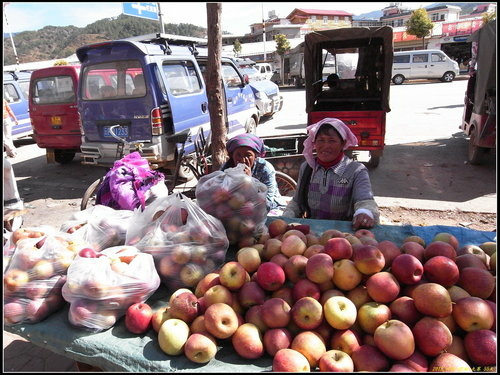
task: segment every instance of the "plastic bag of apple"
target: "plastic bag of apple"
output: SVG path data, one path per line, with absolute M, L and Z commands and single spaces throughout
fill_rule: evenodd
M 437 233 L 428 245 L 418 236 L 407 237 L 402 244 L 376 238 L 370 230 L 359 230 L 353 234 L 331 229 L 319 234 L 309 233 L 308 226 L 293 226 L 278 218 L 269 224 L 270 237 L 252 247 L 241 248 L 236 255 L 236 260 L 224 264 L 218 271 L 206 275 L 197 285 L 195 291 L 180 289 L 174 292 L 167 307 L 154 312 L 151 319 L 162 350 L 169 355 L 184 355 L 193 362 L 205 363 L 214 358 L 219 346 L 231 343 L 235 351 L 243 358 L 252 360 L 267 355 L 272 357 L 272 371 L 319 371 L 344 372 L 361 371 L 448 372 L 496 370 L 496 309 L 495 296 L 496 242 L 460 246 L 456 238 L 448 233 Z
M 235 167 L 213 172 L 200 178 L 195 191 L 197 203 L 206 212 L 221 220 L 225 228 L 230 244 L 234 244 L 258 237 L 265 231 L 265 221 L 267 216 L 266 199 L 267 187 L 255 178 L 247 175 L 244 171 L 245 167 L 242 163 Z
M 127 244 L 135 246 L 143 252 L 153 255 L 156 267 L 162 281 L 171 291 L 181 287 L 190 287 L 194 288 L 201 278 L 223 264 L 229 244 L 224 227 L 219 220 L 205 212 L 189 198 L 181 194 L 175 194 L 155 200 L 143 212 L 136 210 L 127 236 Z
M 62 233 L 57 233 L 50 235 L 35 229 L 20 229 L 15 235 L 16 248 L 9 265 L 4 274 L 4 323 L 9 325 L 20 323 L 35 323 L 42 320 L 62 306 L 64 302 L 61 293 L 61 289 L 66 279 L 66 271 L 79 249 L 78 243 L 74 242 L 70 235 Z
M 68 318 L 72 325 L 96 332 L 107 329 L 114 325 L 119 318 L 123 316 L 130 305 L 145 301 L 156 291 L 160 284 L 160 278 L 155 268 L 152 256 L 141 252 L 133 246 L 116 246 L 97 252 L 90 248 L 82 249 L 69 267 L 67 273 L 67 279 L 62 289 L 62 296 L 70 305 Z
M 69 233 L 85 242 L 96 251 L 100 251 L 109 247 L 122 245 L 125 244 L 126 234 L 133 212 L 129 210 L 118 210 L 102 205 L 96 205 L 74 213 L 69 220 L 61 225 L 61 231 Z

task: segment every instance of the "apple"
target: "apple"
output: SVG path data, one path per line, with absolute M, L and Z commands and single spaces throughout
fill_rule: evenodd
M 125 318 L 125 325 L 128 331 L 135 334 L 140 334 L 146 332 L 151 327 L 151 323 L 153 314 L 152 308 L 146 303 L 135 303 L 128 307 L 126 311 Z
M 26 297 L 33 300 L 45 297 L 49 292 L 51 288 L 46 281 L 35 280 L 27 283 L 24 287 L 24 292 Z
M 257 305 L 263 304 L 266 299 L 266 292 L 260 287 L 258 283 L 253 281 L 249 281 L 242 286 L 237 293 L 237 297 L 240 304 L 242 308 L 247 309 L 252 306 Z
M 380 271 L 384 268 L 385 264 L 385 260 L 383 255 L 381 251 L 376 247 L 372 245 L 361 245 L 356 247 L 353 251 L 352 259 L 357 269 L 362 273 L 366 275 L 370 275 L 376 273 Z
M 270 260 L 270 262 L 274 263 L 280 266 L 281 267 L 283 267 L 286 262 L 289 258 L 285 255 L 281 253 L 274 255 Z M 254 276 L 256 273 L 257 272 L 254 272 Z
M 454 261 L 457 255 L 455 248 L 447 242 L 439 241 L 433 241 L 426 246 L 424 252 L 424 260 L 427 260 L 435 256 L 439 255 L 448 257 Z
M 295 236 L 299 237 L 304 243 L 307 243 L 307 238 L 305 234 L 301 231 L 294 229 L 288 229 L 281 237 L 281 241 L 283 241 L 290 236 L 294 235 Z
M 363 228 L 361 229 L 359 229 L 354 232 L 354 236 L 361 239 L 363 237 L 368 237 L 374 239 L 376 239 L 376 237 L 374 233 L 371 230 Z
M 262 335 L 260 331 L 257 326 L 251 323 L 245 323 L 240 325 L 234 333 L 231 338 L 232 345 L 236 352 L 242 357 L 248 359 L 255 359 L 261 357 L 265 352 L 263 340 Z
M 214 338 L 210 334 L 206 333 L 191 333 L 185 343 L 184 348 L 184 355 L 191 361 L 197 363 L 207 363 L 213 358 L 214 358 L 217 352 L 217 346 Z
M 320 253 L 312 256 L 311 258 L 307 259 L 307 263 L 305 269 L 306 277 L 312 282 L 320 284 L 332 280 L 334 270 L 332 257 L 325 253 Z
M 288 226 L 287 230 L 295 229 L 300 231 L 306 235 L 310 233 L 310 226 L 306 224 L 296 223 L 290 223 Z
M 407 285 L 412 285 L 418 283 L 421 279 L 424 273 L 424 269 L 422 263 L 413 255 L 408 254 L 404 253 L 406 254 L 401 254 L 394 258 L 391 267 L 390 271 L 400 283 Z
M 279 289 L 284 283 L 286 278 L 285 273 L 282 267 L 277 264 L 273 262 L 263 262 L 257 270 L 257 277 L 256 281 L 264 290 L 269 291 L 273 291 Z
M 268 328 L 279 328 L 286 327 L 290 321 L 291 317 L 291 307 L 287 302 L 280 298 L 270 298 L 265 301 L 262 305 L 262 319 Z
M 226 287 L 220 284 L 210 287 L 203 296 L 206 308 L 213 304 L 218 303 L 224 303 L 231 306 L 233 302 L 233 295 L 230 290 Z
M 432 360 L 429 365 L 429 371 L 434 372 L 473 372 L 473 370 L 467 362 L 454 354 L 446 352 L 447 353 L 441 353 L 434 358 Z
M 491 329 L 494 323 L 495 319 L 494 313 L 486 301 L 477 297 L 472 296 L 459 299 L 459 300 L 454 303 L 452 312 L 453 318 L 457 325 L 465 331 L 470 332 L 481 329 Z
M 480 268 L 488 271 L 488 267 L 485 262 L 484 262 L 477 256 L 473 254 L 469 254 L 467 253 L 465 254 L 459 255 L 455 260 L 455 262 L 460 271 L 465 268 L 468 267 L 473 267 Z
M 474 364 L 481 366 L 495 366 L 496 362 L 497 340 L 496 333 L 490 330 L 482 329 L 467 333 L 464 338 L 464 344 L 467 354 Z
M 324 303 L 323 310 L 324 315 L 327 321 L 333 328 L 338 329 L 347 329 L 351 327 L 355 322 L 357 318 L 357 311 L 356 307 L 352 301 L 345 297 L 341 296 L 332 296 Z
M 443 285 L 446 289 L 452 286 L 459 280 L 459 269 L 454 261 L 447 257 L 438 255 L 431 258 L 427 260 L 424 264 L 424 277 L 430 282 L 437 283 Z
M 281 249 L 281 253 L 282 253 L 288 257 L 295 255 L 302 255 L 305 251 L 307 247 L 306 242 L 302 238 L 294 234 L 292 234 L 282 239 Z
M 394 301 L 398 296 L 400 292 L 400 286 L 396 278 L 390 272 L 382 271 L 369 276 L 365 283 L 367 290 L 368 295 L 376 302 L 387 303 Z
M 496 252 L 497 246 L 496 242 L 495 242 L 487 241 L 489 242 L 485 242 L 479 245 L 479 247 L 485 251 L 485 253 L 491 256 L 492 254 Z
M 344 330 L 335 330 L 332 334 L 330 341 L 330 345 L 332 349 L 340 350 L 346 353 L 351 356 L 354 351 L 362 345 L 362 341 L 361 334 L 357 331 L 350 329 L 346 329 Z
M 285 220 L 281 219 L 274 219 L 269 223 L 268 227 L 269 233 L 271 237 L 277 237 L 285 233 L 288 229 L 288 224 Z
M 428 372 L 428 360 L 426 356 L 421 353 L 418 349 L 415 349 L 414 353 L 409 357 L 403 360 L 399 361 L 396 362 L 396 363 L 405 365 L 413 369 L 413 371 L 420 372 Z
M 365 285 L 360 284 L 360 285 L 349 291 L 345 294 L 346 297 L 352 301 L 355 305 L 358 310 L 365 303 L 373 301 L 373 300 L 368 293 Z
M 26 314 L 24 303 L 20 300 L 16 299 L 9 302 L 5 303 L 3 307 L 4 317 L 4 323 L 8 325 L 15 324 L 19 323 L 25 320 Z
M 318 245 L 322 246 L 319 242 L 319 238 L 315 233 L 309 232 L 311 233 L 306 234 L 307 246 L 310 247 L 314 245 Z
M 219 285 L 220 283 L 219 274 L 215 272 L 212 272 L 208 273 L 200 280 L 196 286 L 194 294 L 199 298 L 200 297 L 204 295 L 209 288 L 215 285 Z
M 495 288 L 495 278 L 489 271 L 482 269 L 474 267 L 466 267 L 461 270 L 459 279 L 457 285 L 461 287 L 467 291 L 472 296 L 481 298 L 486 299 L 492 294 Z
M 299 352 L 303 354 L 307 359 L 311 368 L 315 368 L 318 364 L 320 358 L 326 351 L 326 347 L 324 342 L 322 338 L 318 333 L 311 331 L 302 331 L 295 336 L 292 341 L 290 348 Z
M 448 353 L 454 354 L 462 359 L 467 362 L 470 362 L 470 360 L 465 349 L 463 338 L 460 336 L 453 334 L 452 337 L 452 343 L 448 349 L 445 351 Z
M 289 348 L 291 344 L 293 338 L 291 332 L 286 328 L 275 328 L 266 330 L 263 336 L 263 340 L 265 349 L 268 354 L 273 357 L 280 349 Z
M 276 353 L 273 358 L 272 367 L 272 372 L 310 372 L 310 367 L 308 359 L 301 353 L 299 351 L 288 348 L 279 349 Z
M 282 243 L 280 239 L 274 238 L 269 238 L 264 244 L 264 248 L 262 252 L 262 258 L 266 260 L 270 260 L 273 256 L 281 253 L 281 247 Z
M 91 258 L 96 258 L 98 253 L 93 249 L 91 248 L 82 248 L 78 253 L 78 254 L 80 257 Z
M 209 335 L 205 325 L 205 319 L 204 315 L 198 315 L 193 321 L 190 325 L 190 332 L 193 333 L 205 333 Z
M 195 287 L 200 280 L 205 276 L 203 269 L 200 265 L 192 263 L 188 263 L 183 266 L 180 271 L 179 275 L 181 282 L 185 285 L 189 287 Z
M 455 302 L 462 298 L 466 297 L 470 297 L 470 294 L 464 289 L 456 285 L 452 285 L 451 287 L 447 288 L 448 291 L 452 302 Z
M 183 292 L 178 295 L 170 301 L 170 307 L 169 312 L 173 319 L 174 318 L 180 319 L 189 324 L 199 315 L 199 311 L 198 298 L 191 292 Z
M 490 269 L 493 274 L 496 275 L 496 262 L 497 264 L 496 256 L 496 252 L 490 256 L 490 259 L 488 263 Z
M 358 286 L 361 282 L 363 278 L 363 274 L 357 269 L 354 262 L 350 259 L 342 259 L 334 262 L 334 273 L 332 279 L 335 286 L 340 289 L 344 291 L 352 290 Z
M 173 291 L 169 298 L 169 304 L 171 304 L 174 299 L 178 296 L 183 293 L 189 293 L 193 294 L 192 290 L 187 288 L 180 288 Z
M 426 244 L 425 240 L 421 237 L 417 235 L 410 235 L 403 240 L 403 243 L 410 242 L 415 242 L 419 244 L 424 247 L 426 246 Z
M 319 301 L 321 304 L 323 306 L 327 299 L 333 296 L 345 296 L 345 295 L 341 290 L 333 288 L 332 288 L 322 292 L 320 297 Z
M 291 317 L 295 324 L 300 328 L 306 330 L 312 330 L 316 329 L 320 325 L 323 320 L 323 306 L 315 299 L 311 297 L 302 297 L 294 303 L 290 311 Z
M 391 313 L 392 317 L 401 321 L 411 327 L 419 320 L 422 318 L 422 314 L 417 310 L 415 306 L 414 301 L 411 297 L 407 296 L 401 296 L 392 301 L 389 306 Z
M 31 279 L 42 279 L 44 280 L 49 278 L 55 274 L 54 265 L 52 261 L 43 259 L 39 261 L 38 261 L 29 272 L 30 278 Z
M 382 253 L 385 260 L 385 265 L 384 269 L 388 269 L 391 266 L 393 259 L 402 253 L 399 247 L 393 241 L 386 240 L 379 242 L 376 246 Z
M 281 288 L 277 290 L 272 292 L 271 297 L 281 298 L 287 302 L 290 306 L 292 306 L 294 302 L 293 295 L 293 290 L 291 287 L 287 286 L 282 286 Z
M 171 318 L 170 312 L 169 311 L 170 307 L 169 306 L 165 306 L 158 309 L 154 311 L 153 310 L 153 314 L 151 318 L 151 324 L 154 331 L 158 333 L 161 326 L 166 320 Z
M 351 357 L 353 361 L 354 365 L 354 371 L 359 372 L 361 371 L 366 372 L 373 372 L 386 371 L 390 368 L 390 363 L 388 359 L 376 346 L 367 344 L 363 344 L 357 349 L 352 353 Z
M 235 291 L 241 288 L 246 281 L 247 275 L 248 274 L 244 267 L 237 261 L 229 261 L 223 265 L 219 271 L 219 278 L 221 285 L 225 286 L 231 291 Z
M 400 250 L 402 254 L 407 254 L 415 256 L 420 262 L 423 262 L 425 248 L 419 243 L 411 241 L 409 241 L 404 243 L 400 246 Z
M 93 299 L 98 300 L 102 299 L 108 295 L 110 291 L 110 285 L 104 280 L 100 281 L 96 279 L 88 279 L 83 282 L 82 289 L 82 293 L 86 296 Z
M 318 243 L 309 245 L 309 242 L 307 247 L 303 254 L 306 258 L 309 258 L 313 255 L 324 252 L 324 246 Z
M 262 318 L 262 309 L 263 305 L 252 305 L 246 312 L 244 316 L 244 320 L 248 323 L 252 323 L 256 325 L 262 333 L 265 333 L 269 328 L 266 324 Z
M 343 351 L 333 349 L 325 352 L 319 359 L 318 366 L 321 372 L 354 372 L 354 364 L 351 357 Z
M 308 263 L 308 258 L 303 255 L 294 255 L 286 259 L 283 265 L 283 269 L 285 273 L 287 280 L 295 284 L 297 281 L 306 277 L 306 270 L 305 272 L 307 261 Z
M 450 233 L 444 232 L 440 232 L 435 235 L 431 242 L 440 241 L 448 243 L 456 250 L 458 250 L 459 246 L 459 242 L 457 238 L 453 235 Z
M 405 323 L 395 319 L 391 319 L 383 323 L 376 328 L 373 335 L 375 343 L 378 349 L 388 357 L 394 360 L 402 360 L 411 356 L 415 349 L 415 343 L 412 331 Z
M 412 331 L 414 336 L 416 347 L 425 355 L 431 357 L 436 356 L 447 349 L 452 344 L 452 335 L 448 327 L 442 321 L 430 316 L 425 316 L 413 326 Z
M 242 265 L 245 270 L 249 273 L 252 273 L 257 270 L 259 265 L 261 264 L 261 260 L 259 252 L 256 248 L 252 247 L 242 247 L 236 254 L 236 259 L 238 263 Z
M 457 250 L 457 256 L 459 256 L 465 254 L 471 254 L 476 256 L 482 260 L 485 264 L 487 263 L 488 255 L 478 246 L 469 244 L 462 247 Z
M 323 252 L 331 257 L 333 261 L 344 259 L 350 259 L 353 253 L 352 245 L 346 238 L 342 237 L 332 237 L 325 242 Z
M 15 292 L 21 290 L 26 287 L 26 286 L 30 280 L 29 274 L 25 271 L 14 268 L 10 268 L 5 272 L 4 277 L 4 285 L 7 290 L 11 292 Z
M 357 312 L 357 322 L 364 332 L 368 334 L 374 334 L 375 330 L 382 324 L 390 320 L 392 316 L 390 308 L 386 305 L 382 303 L 374 302 L 367 302 L 360 307 Z
M 318 285 L 308 279 L 301 279 L 296 282 L 292 288 L 292 295 L 294 302 L 298 301 L 300 298 L 304 297 L 309 296 L 317 300 L 319 300 L 321 296 L 321 291 Z
M 496 307 L 496 302 L 492 302 L 494 301 L 487 299 L 489 300 L 485 300 L 485 301 L 489 306 L 492 312 L 493 312 L 494 320 L 492 327 L 490 329 L 495 332 L 496 332 L 496 312 L 497 314 Z
M 417 286 L 413 291 L 412 296 L 416 309 L 422 314 L 438 318 L 449 316 L 452 312 L 452 303 L 451 298 L 446 288 L 439 284 L 438 283 L 427 283 L 423 283 Z
M 158 333 L 158 339 L 159 345 L 163 352 L 169 355 L 175 356 L 183 353 L 185 344 L 187 342 L 189 335 L 189 327 L 187 323 L 179 319 L 173 318 L 167 320 L 162 324 Z
M 238 327 L 238 317 L 232 307 L 224 303 L 215 303 L 215 304 L 208 306 L 204 314 L 205 318 L 205 324 L 207 331 L 215 337 L 221 339 L 226 339 L 232 336 Z

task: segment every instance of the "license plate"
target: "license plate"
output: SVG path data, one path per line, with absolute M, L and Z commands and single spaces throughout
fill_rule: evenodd
M 128 127 L 124 127 L 120 126 L 113 129 L 113 133 L 118 136 L 121 137 L 127 137 L 128 135 Z M 104 129 L 104 137 L 112 137 L 112 136 L 109 129 L 110 129 L 110 126 L 105 126 Z
M 62 125 L 62 118 L 59 116 L 53 116 L 52 115 L 51 120 L 52 125 Z

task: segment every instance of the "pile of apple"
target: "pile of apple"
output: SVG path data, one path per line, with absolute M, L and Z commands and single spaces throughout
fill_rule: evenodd
M 67 269 L 75 256 L 79 246 L 68 235 L 62 234 L 49 235 L 35 229 L 28 228 L 15 230 L 12 235 L 12 240 L 15 245 L 15 251 L 4 274 L 4 323 L 9 325 L 20 323 L 35 323 L 42 320 L 62 306 L 64 302 L 61 295 L 61 288 L 65 281 Z
M 256 179 L 245 174 L 240 166 L 223 171 L 217 171 L 202 177 L 199 181 L 196 188 L 196 198 L 199 205 L 204 211 L 217 218 L 223 223 L 230 244 L 254 243 L 254 238 L 259 236 L 265 228 L 265 221 L 267 216 L 266 199 L 267 187 Z
M 215 357 L 218 345 L 231 345 L 241 357 L 252 360 L 265 355 L 271 356 L 273 371 L 401 371 L 407 372 L 426 371 L 496 371 L 496 301 L 495 297 L 496 243 L 490 242 L 460 247 L 456 238 L 448 233 L 437 233 L 428 245 L 420 236 L 409 236 L 400 245 L 388 240 L 378 241 L 370 230 L 359 230 L 352 234 L 332 229 L 317 235 L 310 233 L 308 225 L 294 226 L 276 218 L 269 225 L 269 235 L 254 246 L 242 248 L 237 252 L 235 261 L 226 262 L 220 269 L 205 276 L 196 286 L 195 290 L 179 289 L 172 294 L 168 306 L 153 312 L 151 320 L 162 350 L 169 355 L 184 355 L 193 362 L 206 363 Z
M 66 282 L 62 288 L 62 296 L 70 305 L 68 318 L 72 325 L 95 332 L 107 329 L 114 325 L 118 319 L 122 317 L 130 305 L 146 301 L 157 289 L 160 284 L 160 279 L 155 269 L 152 255 L 140 252 L 137 248 L 130 246 L 115 246 L 98 252 L 91 248 L 85 248 L 79 251 L 78 255 L 68 269 Z
M 61 231 L 67 233 L 71 234 L 82 241 L 86 242 L 89 246 L 97 251 L 100 251 L 109 247 L 118 246 L 125 244 L 126 233 L 130 223 L 133 212 L 129 210 L 118 210 L 102 205 L 96 205 L 85 210 L 74 213 L 70 219 L 61 225 Z
M 194 287 L 208 273 L 219 267 L 223 264 L 229 244 L 223 225 L 219 220 L 208 214 L 188 198 L 183 196 L 168 196 L 163 204 L 157 204 L 147 207 L 143 213 L 136 212 L 134 223 L 147 223 L 140 228 L 131 229 L 127 236 L 127 244 L 135 246 L 143 252 L 150 254 L 154 257 L 155 265 L 163 283 L 172 291 L 182 287 Z

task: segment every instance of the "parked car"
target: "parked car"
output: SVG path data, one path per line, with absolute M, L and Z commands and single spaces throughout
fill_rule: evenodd
M 249 66 L 245 66 L 247 67 L 242 67 L 238 68 L 240 69 L 242 73 L 247 75 L 250 83 L 265 80 L 265 78 L 258 70 L 253 67 Z
M 18 124 L 14 124 L 12 131 L 12 137 L 14 140 L 34 135 L 29 114 L 28 96 L 31 72 L 16 72 L 10 71 L 4 73 L 3 79 L 4 97 L 8 102 L 18 121 Z
M 271 80 L 272 77 L 275 71 L 269 63 L 257 63 L 256 62 L 255 67 L 260 73 L 264 78 L 264 79 Z
M 271 117 L 275 113 L 281 110 L 283 105 L 283 98 L 280 94 L 278 85 L 277 85 L 269 80 L 251 81 L 249 85 L 254 92 L 256 101 L 256 105 L 259 111 L 259 117 Z

